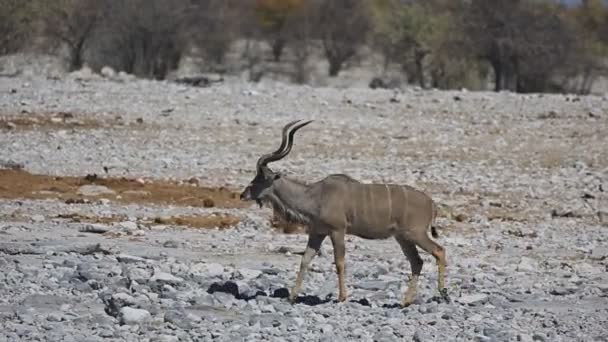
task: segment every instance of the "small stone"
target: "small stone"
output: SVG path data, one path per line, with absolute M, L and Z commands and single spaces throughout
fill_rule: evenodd
M 115 192 L 107 187 L 106 186 L 96 185 L 82 185 L 77 191 L 78 194 L 84 196 L 94 196 L 107 195 L 111 195 L 115 194 Z
M 123 324 L 130 325 L 139 324 L 150 319 L 151 315 L 147 310 L 130 308 L 131 307 L 124 307 L 120 309 L 120 322 Z
M 126 254 L 120 254 L 116 256 L 117 260 L 122 263 L 132 263 L 147 262 L 147 259 L 142 258 L 137 256 L 134 256 Z
M 577 292 L 575 288 L 557 287 L 550 291 L 550 294 L 557 296 L 562 296 Z
M 354 287 L 370 291 L 384 291 L 387 287 L 387 282 L 383 281 L 365 281 L 354 285 L 356 286 Z
M 269 305 L 264 305 L 260 307 L 262 313 L 272 313 L 276 312 L 276 311 L 273 305 L 267 304 Z
M 129 234 L 133 236 L 143 236 L 145 235 L 145 231 L 141 229 L 136 229 L 138 230 L 131 231 Z
M 250 269 L 240 269 L 236 272 L 245 280 L 250 280 L 256 278 L 262 274 L 262 271 L 258 270 Z
M 168 335 L 161 335 L 156 337 L 155 337 L 150 340 L 152 342 L 177 342 L 179 341 L 179 337 L 178 336 Z
M 52 312 L 54 313 L 50 313 L 47 317 L 47 320 L 51 322 L 60 322 L 63 320 L 63 316 L 62 314 L 57 312 Z
M 574 268 L 579 276 L 584 277 L 596 276 L 605 272 L 600 268 L 592 264 L 582 262 L 580 263 L 575 265 Z
M 479 305 L 484 303 L 488 300 L 488 296 L 485 294 L 483 294 L 479 293 L 481 294 L 464 295 L 457 299 L 457 301 L 463 304 L 473 306 Z
M 608 284 L 601 283 L 596 285 L 598 289 L 599 288 L 603 293 L 608 293 Z
M 333 326 L 329 324 L 325 324 L 321 326 L 321 332 L 325 334 L 328 334 L 333 332 Z
M 116 75 L 116 73 L 114 69 L 108 66 L 103 66 L 100 71 L 101 75 L 107 78 L 114 78 Z
M 302 318 L 298 317 L 294 317 L 293 320 L 295 324 L 299 327 L 301 327 L 305 325 L 305 320 Z
M 172 240 L 168 240 L 163 243 L 163 247 L 168 248 L 177 248 L 179 247 L 179 243 L 176 241 Z
M 106 303 L 106 308 L 107 312 L 109 312 L 113 315 L 118 314 L 120 309 L 135 304 L 135 298 L 126 293 L 117 293 L 112 295 L 109 299 L 103 301 Z
M 481 322 L 483 320 L 483 316 L 479 314 L 475 314 L 469 317 L 468 316 L 468 320 L 474 322 Z
M 43 222 L 45 219 L 46 218 L 42 215 L 33 215 L 31 218 L 32 221 L 35 222 L 40 223 L 38 222 Z
M 468 217 L 464 214 L 463 213 L 459 213 L 455 215 L 454 218 L 457 222 L 463 222 L 467 221 Z
M 150 279 L 150 281 L 173 285 L 181 283 L 184 281 L 182 278 L 177 277 L 165 272 L 155 272 L 153 276 Z
M 118 226 L 119 227 L 125 231 L 133 231 L 138 230 L 139 227 L 138 226 L 136 222 L 130 221 L 124 221 L 117 224 Z
M 526 257 L 522 257 L 518 265 L 517 266 L 517 271 L 524 272 L 533 272 L 537 271 L 538 267 L 536 261 L 530 258 Z
M 224 306 L 224 307 L 229 308 L 235 300 L 235 298 L 232 294 L 221 292 L 214 292 L 212 296 L 216 301 Z
M 100 328 L 99 330 L 98 328 L 99 334 L 99 336 L 105 338 L 109 338 L 114 337 L 114 333 L 111 329 L 107 328 Z
M 604 246 L 596 246 L 592 251 L 590 257 L 591 259 L 598 260 L 603 260 L 608 258 L 608 247 Z
M 204 277 L 221 277 L 224 273 L 224 266 L 220 264 L 216 263 L 197 263 L 191 267 L 190 272 L 192 275 Z
M 526 342 L 534 342 L 533 337 L 527 334 L 519 334 L 517 337 L 517 341 Z
M 189 318 L 185 312 L 177 310 L 170 310 L 165 313 L 164 317 L 164 321 L 171 323 L 180 328 L 185 329 L 191 329 L 193 326 L 192 320 Z

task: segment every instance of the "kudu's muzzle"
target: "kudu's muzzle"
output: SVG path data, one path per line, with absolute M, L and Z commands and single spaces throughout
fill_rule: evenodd
M 247 186 L 244 191 L 240 194 L 240 200 L 245 201 L 247 201 L 254 200 L 251 195 L 251 187 L 249 186 Z M 263 202 L 258 198 L 255 198 L 256 203 L 260 206 L 260 209 L 263 205 Z
M 247 201 L 252 199 L 251 196 L 250 186 L 247 186 L 244 190 L 240 195 L 240 200 Z

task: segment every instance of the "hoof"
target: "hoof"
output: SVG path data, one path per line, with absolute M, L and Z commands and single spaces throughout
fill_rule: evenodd
M 409 307 L 412 303 L 411 301 L 409 302 L 402 302 L 400 306 L 402 309 L 405 308 Z
M 448 303 L 452 302 L 451 301 L 447 291 L 447 288 L 444 288 L 439 291 L 443 300 L 444 300 Z

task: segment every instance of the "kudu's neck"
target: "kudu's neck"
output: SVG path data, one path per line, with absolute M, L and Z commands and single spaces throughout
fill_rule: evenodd
M 273 193 L 268 197 L 274 209 L 288 221 L 298 223 L 305 224 L 309 224 L 309 218 L 314 214 L 315 202 L 310 193 L 310 187 L 306 184 L 283 176 L 275 181 L 273 185 Z

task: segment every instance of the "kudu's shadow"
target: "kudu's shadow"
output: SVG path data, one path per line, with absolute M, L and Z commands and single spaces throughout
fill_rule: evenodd
M 216 292 L 221 292 L 229 294 L 235 297 L 236 299 L 248 301 L 259 296 L 269 296 L 275 298 L 280 298 L 285 299 L 289 297 L 289 289 L 283 288 L 276 289 L 269 295 L 263 291 L 258 291 L 253 295 L 247 295 L 240 293 L 238 286 L 235 282 L 227 281 L 222 283 L 218 282 L 214 283 L 207 289 L 207 293 L 212 294 Z M 329 294 L 324 298 L 314 295 L 301 295 L 297 297 L 295 303 L 313 306 L 329 303 L 331 302 L 335 303 L 339 302 L 336 299 L 332 299 L 333 295 Z M 349 302 L 357 303 L 363 306 L 371 306 L 370 302 L 365 298 L 355 300 L 350 300 Z

